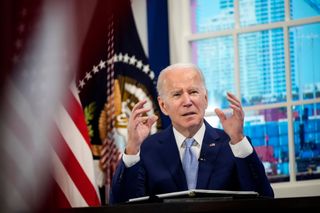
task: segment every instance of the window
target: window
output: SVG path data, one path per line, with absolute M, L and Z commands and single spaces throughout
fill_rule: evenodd
M 204 73 L 209 94 L 209 105 L 206 115 L 206 119 L 215 126 L 221 127 L 218 120 L 213 111 L 217 107 L 227 109 L 226 91 L 230 91 L 240 97 L 245 111 L 245 133 L 251 137 L 254 146 L 265 167 L 268 176 L 271 182 L 295 182 L 312 179 L 320 179 L 320 23 L 320 0 L 184 0 L 173 1 L 177 8 L 184 10 L 180 15 L 181 19 L 176 21 L 180 28 L 172 30 L 180 33 L 181 37 L 185 38 L 181 44 L 177 43 L 180 48 L 174 48 L 171 62 L 186 60 L 197 64 Z M 185 17 L 188 21 L 189 27 L 184 27 L 181 21 Z M 184 50 L 190 54 L 179 53 Z
M 234 51 L 233 40 L 231 36 L 227 36 L 223 37 L 219 37 L 210 39 L 205 39 L 191 42 L 192 50 L 192 62 L 198 65 L 206 78 L 206 85 L 217 85 L 211 88 L 208 92 L 209 106 L 211 108 L 215 108 L 219 106 L 223 106 L 227 107 L 227 102 L 223 96 L 227 91 L 235 92 L 235 88 L 234 75 L 230 70 L 234 70 Z

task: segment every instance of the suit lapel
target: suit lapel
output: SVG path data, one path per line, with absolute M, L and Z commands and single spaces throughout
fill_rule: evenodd
M 187 184 L 185 175 L 182 166 L 178 149 L 176 143 L 172 128 L 171 126 L 164 130 L 158 141 L 159 145 L 159 152 L 164 163 L 166 168 L 168 169 L 177 187 L 177 191 L 182 190 L 187 190 Z M 221 139 L 217 131 L 213 128 L 205 121 L 206 129 L 200 153 L 197 184 L 197 188 L 201 189 L 205 189 L 207 188 L 214 164 L 215 159 L 216 159 L 222 144 Z
M 159 152 L 160 153 L 166 168 L 168 168 L 170 173 L 171 173 L 172 178 L 176 184 L 178 190 L 187 190 L 187 184 L 185 175 L 182 166 L 179 153 L 173 132 L 172 127 L 171 125 L 171 127 L 166 129 L 164 133 L 163 137 L 159 138 L 160 149 Z
M 197 188 L 202 189 L 206 189 L 208 185 L 210 176 L 211 175 L 214 164 L 215 159 L 216 159 L 222 143 L 219 142 L 220 138 L 217 132 L 210 126 L 205 122 L 206 126 L 206 129 L 204 137 L 202 144 L 199 161 L 198 174 L 197 184 Z

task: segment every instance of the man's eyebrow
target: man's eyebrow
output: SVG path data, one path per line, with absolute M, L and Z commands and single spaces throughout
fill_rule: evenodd
M 190 89 L 199 89 L 199 87 L 197 86 L 192 86 L 194 87 L 190 87 Z
M 174 89 L 169 92 L 169 93 L 173 93 L 182 91 L 182 89 Z

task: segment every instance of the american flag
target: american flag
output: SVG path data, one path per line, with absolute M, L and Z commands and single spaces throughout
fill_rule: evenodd
M 7 45 L 3 51 L 6 60 L 0 65 L 7 77 L 3 82 L 5 86 L 1 87 L 1 105 L 0 114 L 2 118 L 1 125 L 1 142 L 0 150 L 2 154 L 1 163 L 1 200 L 4 201 L 0 208 L 3 212 L 20 211 L 36 211 L 50 207 L 72 207 L 95 206 L 100 205 L 99 193 L 95 183 L 94 165 L 92 157 L 90 140 L 76 86 L 71 79 L 76 72 L 77 48 L 73 41 L 77 37 L 75 13 L 75 6 L 79 1 L 50 1 L 32 0 L 4 1 L 1 12 L 6 15 L 6 23 L 4 31 Z
M 57 196 L 56 200 L 59 207 L 75 207 L 96 206 L 100 205 L 99 193 L 95 184 L 95 180 L 90 140 L 81 104 L 74 84 L 72 84 L 68 95 L 66 99 L 66 103 L 59 107 L 56 118 L 56 129 L 57 143 L 54 147 L 56 148 L 53 156 L 54 178 L 58 187 L 56 190 L 60 190 L 65 196 Z

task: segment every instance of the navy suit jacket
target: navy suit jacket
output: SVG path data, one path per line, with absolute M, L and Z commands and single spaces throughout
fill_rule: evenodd
M 141 147 L 140 154 L 140 162 L 127 169 L 121 159 L 113 176 L 109 204 L 115 203 L 124 202 L 131 198 L 179 191 L 188 190 L 186 179 L 183 169 L 173 131 L 172 126 L 167 128 L 146 138 Z M 256 191 L 262 196 L 273 197 L 273 191 L 268 180 L 263 166 L 255 151 L 246 158 L 235 158 L 229 145 L 230 137 L 222 130 L 211 127 L 205 120 L 206 129 L 200 153 L 199 162 L 197 184 L 196 189 Z

